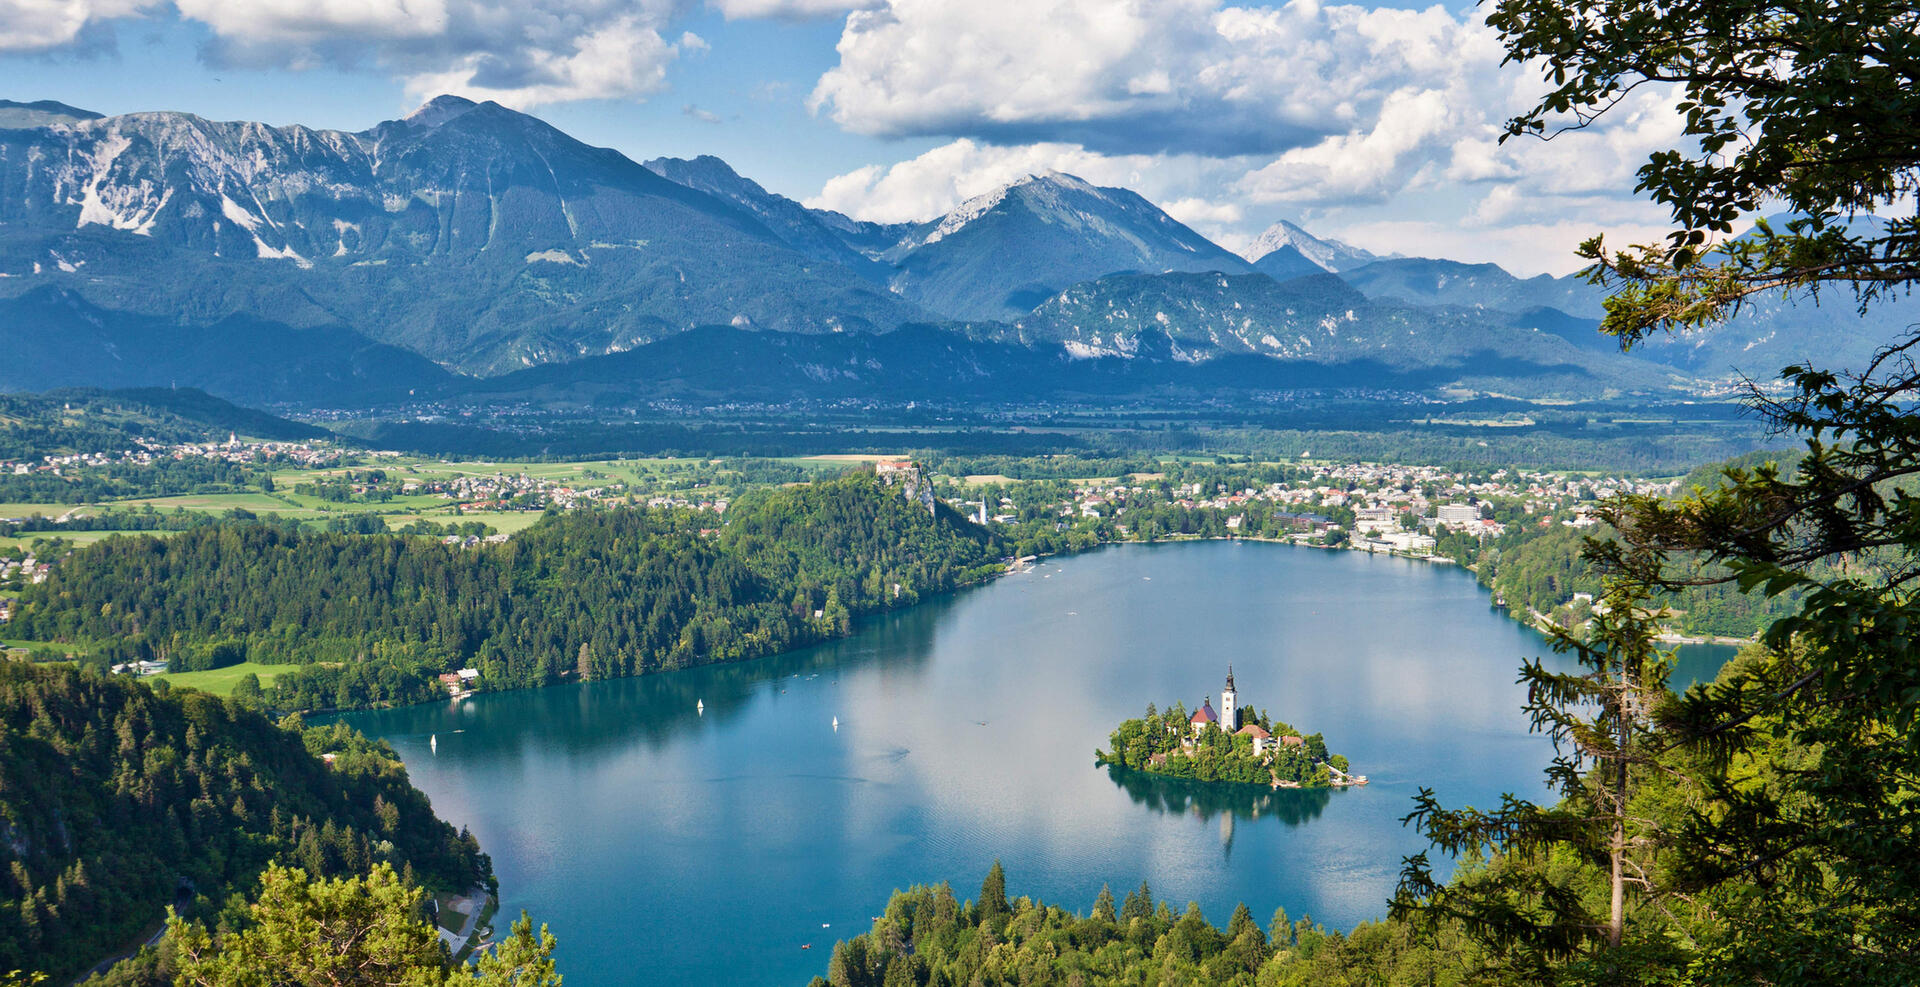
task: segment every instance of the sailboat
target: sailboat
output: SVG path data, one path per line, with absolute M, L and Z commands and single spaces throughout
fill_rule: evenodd
M 437 754 L 437 734 L 430 735 L 430 750 L 436 754 Z
M 835 716 L 832 721 L 832 726 L 836 733 L 839 726 L 839 722 L 837 716 Z
M 704 704 L 703 700 L 696 700 L 696 709 L 697 715 L 703 715 L 704 709 Z

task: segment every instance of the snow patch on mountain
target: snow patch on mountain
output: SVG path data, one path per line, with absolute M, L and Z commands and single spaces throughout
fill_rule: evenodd
M 1279 249 L 1292 247 L 1311 262 L 1330 272 L 1338 272 L 1363 265 L 1379 258 L 1370 252 L 1336 240 L 1319 238 L 1294 224 L 1283 220 L 1267 228 L 1242 251 L 1242 256 L 1254 262 Z
M 910 248 L 930 245 L 956 233 L 993 209 L 1006 199 L 1014 186 L 1007 186 L 967 200 L 943 217 L 934 229 L 906 247 Z

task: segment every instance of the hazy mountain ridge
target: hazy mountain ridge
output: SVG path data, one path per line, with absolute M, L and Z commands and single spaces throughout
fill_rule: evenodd
M 339 323 L 459 368 L 485 372 L 624 348 L 698 324 L 730 321 L 794 331 L 889 328 L 918 313 L 852 271 L 796 252 L 746 210 L 660 177 L 615 151 L 587 147 L 530 116 L 444 96 L 409 118 L 356 133 L 209 121 L 185 114 L 147 112 L 0 134 L 0 288 L 48 279 L 65 282 L 102 305 L 199 320 L 262 312 L 298 327 Z M 185 269 L 189 278 L 155 278 L 156 269 Z
M 757 332 L 716 325 L 698 329 L 626 352 L 533 368 L 464 385 L 469 400 L 526 402 L 563 407 L 635 408 L 662 401 L 703 406 L 754 403 L 799 405 L 867 402 L 1013 406 L 1085 403 L 1259 401 L 1281 392 L 1312 393 L 1343 389 L 1414 392 L 1455 385 L 1510 394 L 1545 397 L 1600 393 L 1591 369 L 1562 344 L 1566 360 L 1511 355 L 1494 349 L 1464 349 L 1433 365 L 1389 363 L 1370 353 L 1322 360 L 1281 360 L 1237 351 L 1196 363 L 1178 358 L 1179 346 L 1163 332 L 1143 331 L 1130 355 L 1076 357 L 1059 345 L 972 337 L 937 326 L 908 326 L 889 333 L 798 334 Z
M 9 355 L 0 365 L 0 390 L 37 391 L 63 387 L 133 388 L 190 385 L 231 401 L 257 405 L 286 403 L 339 407 L 381 403 L 444 390 L 456 379 L 435 363 L 405 349 L 372 341 L 346 327 L 291 327 L 249 315 L 230 315 L 209 323 L 185 325 L 159 317 L 99 308 L 66 289 L 42 286 L 16 298 L 0 299 L 0 349 Z
M 0 387 L 198 383 L 235 400 L 378 402 L 466 387 L 429 361 L 480 376 L 633 351 L 703 326 L 843 335 L 860 341 L 820 350 L 875 355 L 867 338 L 909 324 L 939 324 L 955 338 L 1017 345 L 1040 387 L 1056 359 L 1105 357 L 1194 363 L 1240 356 L 1323 368 L 1366 363 L 1427 379 L 1471 353 L 1490 354 L 1509 368 L 1555 366 L 1567 381 L 1584 375 L 1595 389 L 1666 389 L 1673 372 L 1716 378 L 1736 366 L 1762 376 L 1811 351 L 1855 361 L 1877 338 L 1849 308 L 1757 301 L 1724 330 L 1647 340 L 1629 358 L 1593 331 L 1602 293 L 1577 276 L 1517 278 L 1495 265 L 1373 254 L 1282 221 L 1248 247 L 1253 263 L 1221 248 L 1135 193 L 1056 173 L 1024 177 L 921 224 L 874 224 L 777 196 L 714 156 L 637 162 L 614 150 L 585 146 L 535 118 L 488 103 L 441 96 L 410 116 L 355 133 L 205 120 L 185 113 L 145 113 L 106 118 L 57 103 L 0 103 L 0 297 L 16 359 L 0 372 Z M 924 359 L 962 359 L 945 341 Z
M 1016 323 L 1020 341 L 1033 345 L 1056 343 L 1081 356 L 1139 356 L 1144 342 L 1166 339 L 1170 358 L 1197 364 L 1229 355 L 1253 355 L 1278 361 L 1330 365 L 1369 361 L 1404 372 L 1463 365 L 1469 354 L 1488 354 L 1517 366 L 1534 365 L 1580 368 L 1597 390 L 1608 387 L 1661 392 L 1670 388 L 1670 373 L 1645 361 L 1578 347 L 1554 334 L 1505 316 L 1454 309 L 1425 308 L 1371 300 L 1339 277 L 1325 273 L 1279 282 L 1259 273 L 1239 276 L 1211 274 L 1117 275 L 1073 286 Z M 1511 376 L 1510 370 L 1484 376 Z

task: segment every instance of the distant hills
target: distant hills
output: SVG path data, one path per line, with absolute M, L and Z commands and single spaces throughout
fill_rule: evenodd
M 1723 378 L 1736 367 L 1761 376 L 1808 354 L 1855 362 L 1889 334 L 1842 304 L 1813 307 L 1760 300 L 1729 328 L 1646 344 L 1629 356 L 1595 332 L 1602 294 L 1579 278 L 1517 278 L 1495 265 L 1376 254 L 1279 222 L 1236 256 L 1132 192 L 1057 173 L 1024 177 L 920 224 L 870 224 L 773 194 L 714 156 L 637 162 L 497 105 L 441 96 L 408 117 L 351 133 L 153 113 L 105 117 L 56 102 L 0 102 L 0 348 L 0 389 L 189 384 L 242 403 L 351 408 L 485 392 L 546 395 L 767 393 L 798 400 L 918 393 L 981 400 L 1053 389 L 1112 396 L 1133 388 L 1347 387 L 1373 372 L 1378 386 L 1579 398 L 1618 393 L 1682 394 L 1689 378 Z M 1893 306 L 1889 318 L 1914 322 L 1920 306 Z
M 295 328 L 251 314 L 228 314 L 210 322 L 186 324 L 164 316 L 103 309 L 68 288 L 41 285 L 18 297 L 0 299 L 0 349 L 9 355 L 0 365 L 0 390 L 37 391 L 61 387 L 134 388 L 189 384 L 247 404 L 291 403 L 312 407 L 354 407 L 404 400 L 416 391 L 422 395 L 445 390 L 455 376 L 424 356 L 396 346 L 375 342 L 347 327 L 336 325 Z
M 239 407 L 194 388 L 148 388 L 105 391 L 92 388 L 71 388 L 36 394 L 0 394 L 0 459 L 66 453 L 107 453 L 130 449 L 140 440 L 166 444 L 225 440 L 231 434 L 269 440 L 294 441 L 333 436 L 327 430 Z

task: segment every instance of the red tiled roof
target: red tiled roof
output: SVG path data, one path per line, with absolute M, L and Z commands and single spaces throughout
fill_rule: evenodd
M 1287 746 L 1300 746 L 1304 745 L 1304 739 L 1298 736 L 1290 735 L 1283 738 L 1282 743 Z
M 1257 724 L 1249 723 L 1237 730 L 1237 734 L 1248 735 L 1261 739 L 1267 739 L 1271 736 L 1269 732 L 1262 728 Z
M 1203 707 L 1194 713 L 1190 719 L 1190 723 L 1200 723 L 1217 722 L 1217 716 L 1211 708 L 1209 702 L 1203 702 Z

